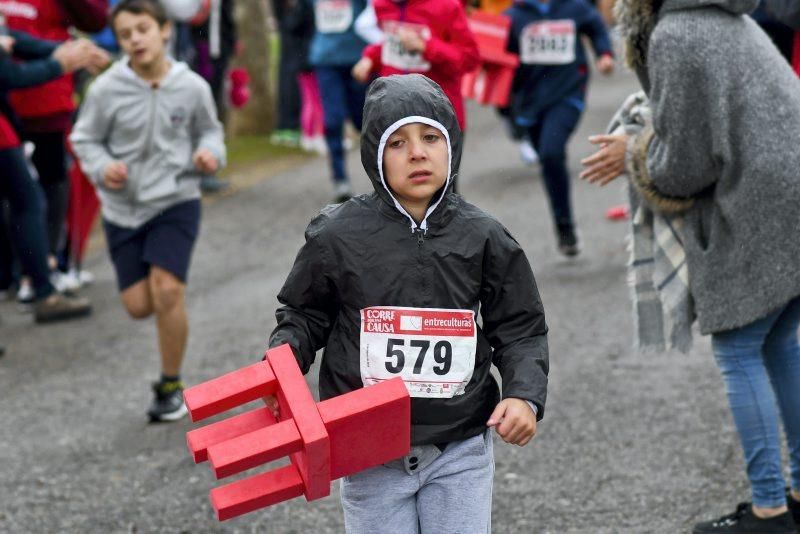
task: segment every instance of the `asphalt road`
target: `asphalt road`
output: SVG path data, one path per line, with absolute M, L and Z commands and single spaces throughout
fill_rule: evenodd
M 524 167 L 492 110 L 469 106 L 470 127 L 461 172 L 462 191 L 468 199 L 498 216 L 519 240 L 532 261 L 550 325 L 551 383 L 546 416 L 533 443 L 522 449 L 496 441 L 496 471 L 493 510 L 494 532 L 528 533 L 685 532 L 694 521 L 723 513 L 747 493 L 741 456 L 707 339 L 698 338 L 692 354 L 639 355 L 632 348 L 632 322 L 626 282 L 626 223 L 605 221 L 604 210 L 625 200 L 621 183 L 601 189 L 574 181 L 574 201 L 584 252 L 572 262 L 557 255 L 542 182 L 536 169 Z M 158 368 L 154 323 L 130 321 L 118 301 L 112 269 L 105 250 L 98 250 L 87 260 L 98 281 L 85 292 L 94 302 L 95 314 L 89 319 L 49 326 L 37 326 L 11 302 L 0 303 L 0 339 L 9 349 L 0 362 L 0 532 L 224 532 L 323 533 L 344 531 L 335 483 L 329 497 L 309 504 L 302 498 L 220 524 L 215 520 L 206 494 L 217 484 L 206 465 L 194 466 L 183 441 L 191 423 L 148 426 L 144 414 Z M 184 375 L 187 383 L 198 383 L 259 359 L 273 325 L 276 294 L 300 245 L 306 223 L 330 198 L 326 162 L 319 157 L 206 206 L 188 292 L 191 333 Z M 637 88 L 630 74 L 619 74 L 609 79 L 594 79 L 587 111 L 569 149 L 573 174 L 577 174 L 579 159 L 591 151 L 586 136 L 601 131 L 623 97 Z M 357 190 L 365 193 L 370 187 L 355 150 L 348 159 Z M 313 371 L 308 381 L 317 389 Z

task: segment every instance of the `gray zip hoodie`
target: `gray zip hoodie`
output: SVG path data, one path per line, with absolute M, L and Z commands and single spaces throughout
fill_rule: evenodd
M 162 211 L 174 205 L 200 196 L 199 182 L 200 174 L 194 167 L 191 156 L 198 148 L 205 148 L 212 152 L 222 167 L 226 157 L 223 129 L 218 119 L 209 85 L 184 63 L 174 61 L 165 78 L 155 87 L 135 74 L 124 57 L 97 79 L 89 89 L 70 139 L 83 171 L 95 185 L 101 200 L 103 217 L 113 224 L 131 228 L 139 227 Z M 105 167 L 114 160 L 125 162 L 129 178 L 123 190 L 112 190 L 105 187 L 102 178 Z

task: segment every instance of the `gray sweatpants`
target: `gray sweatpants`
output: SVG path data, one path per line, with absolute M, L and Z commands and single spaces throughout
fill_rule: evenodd
M 347 534 L 371 534 L 376 533 L 399 534 L 477 534 L 491 532 L 491 508 L 494 462 L 491 429 L 482 434 L 462 441 L 450 443 L 441 453 L 432 446 L 413 448 L 409 455 L 400 460 L 366 470 L 341 480 L 341 497 Z

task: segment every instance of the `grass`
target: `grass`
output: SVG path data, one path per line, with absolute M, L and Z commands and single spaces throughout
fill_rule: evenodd
M 222 174 L 225 175 L 239 168 L 248 166 L 258 162 L 287 157 L 310 157 L 310 155 L 297 148 L 291 148 L 272 145 L 269 141 L 268 136 L 240 136 L 228 138 L 226 142 L 228 153 L 228 160 L 229 164 L 227 168 Z

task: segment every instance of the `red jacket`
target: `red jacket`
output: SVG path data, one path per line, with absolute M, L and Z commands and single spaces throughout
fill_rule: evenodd
M 381 76 L 416 72 L 424 74 L 439 84 L 452 103 L 462 130 L 466 127 L 465 109 L 461 92 L 461 80 L 463 75 L 476 69 L 480 63 L 477 45 L 468 25 L 464 8 L 460 0 L 409 0 L 398 2 L 391 0 L 372 0 L 379 26 L 385 33 L 384 43 L 368 46 L 362 54 L 373 61 L 373 72 Z M 425 51 L 421 55 L 407 53 L 395 38 L 398 22 L 419 32 L 426 41 Z
M 0 114 L 0 150 L 3 150 L 20 146 L 20 142 L 15 130 L 8 120 L 4 115 Z
M 84 31 L 99 31 L 105 26 L 108 4 L 107 0 L 0 0 L 0 12 L 4 14 L 9 28 L 26 32 L 32 36 L 54 41 L 64 41 L 70 38 L 68 30 L 73 25 Z M 73 97 L 74 86 L 71 75 L 66 75 L 45 84 L 28 89 L 12 91 L 9 95 L 11 104 L 24 123 L 28 123 L 32 120 L 38 123 L 44 118 L 56 116 L 62 119 L 54 121 L 63 126 L 63 117 L 67 117 L 66 126 L 69 127 L 69 119 L 75 108 Z M 32 128 L 30 130 L 52 131 L 48 128 Z M 54 130 L 67 129 L 59 127 Z

